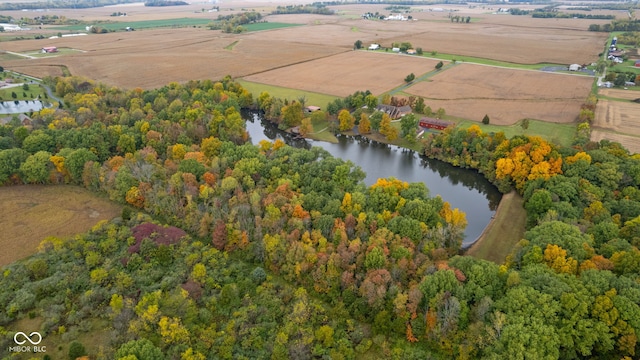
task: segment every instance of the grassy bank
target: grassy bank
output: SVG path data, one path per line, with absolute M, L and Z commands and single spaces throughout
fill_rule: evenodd
M 337 97 L 330 95 L 282 87 L 247 81 L 240 79 L 235 80 L 242 85 L 246 89 L 253 94 L 254 98 L 257 98 L 262 92 L 266 91 L 273 97 L 290 100 L 297 100 L 304 96 L 306 105 L 318 106 L 322 109 L 325 110 L 328 103 L 334 101 Z
M 483 132 L 503 132 L 507 138 L 519 135 L 538 136 L 548 141 L 567 147 L 571 146 L 572 141 L 575 133 L 575 124 L 566 124 L 554 123 L 530 119 L 528 128 L 526 130 L 522 128 L 522 120 L 515 124 L 506 126 L 498 125 L 485 125 L 479 122 L 458 119 L 457 127 L 467 128 L 473 125 L 477 125 L 481 128 Z
M 514 191 L 504 195 L 494 217 L 478 240 L 464 254 L 481 259 L 492 261 L 499 264 L 503 263 L 507 255 L 511 252 L 513 248 L 522 238 L 525 232 L 526 212 L 523 206 L 523 198 Z

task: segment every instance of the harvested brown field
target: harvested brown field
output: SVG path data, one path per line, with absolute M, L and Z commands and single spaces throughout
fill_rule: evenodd
M 640 104 L 632 102 L 614 101 L 610 100 L 600 99 L 597 104 L 595 117 L 593 125 L 592 140 L 597 141 L 604 139 L 619 142 L 632 152 L 636 153 L 640 153 Z M 638 94 L 637 92 L 612 89 L 602 90 L 601 94 L 618 98 L 631 98 L 635 99 Z
M 10 186 L 0 187 L 0 213 L 5 215 L 0 218 L 0 228 L 2 232 L 0 239 L 0 245 L 3 250 L 0 254 L 0 267 L 30 255 L 35 252 L 41 240 L 49 236 L 53 236 L 64 239 L 87 231 L 99 221 L 111 219 L 120 214 L 121 206 L 79 187 L 69 186 L 31 186 Z
M 598 90 L 598 95 L 612 98 L 628 100 L 633 100 L 640 99 L 640 91 L 629 90 L 625 90 L 613 88 L 602 88 Z
M 5 68 L 28 73 L 32 66 L 53 66 L 66 65 L 72 74 L 83 76 L 113 85 L 131 88 L 137 87 L 146 88 L 160 87 L 172 81 L 183 82 L 195 79 L 219 79 L 227 75 L 238 77 L 328 56 L 346 50 L 329 46 L 306 44 L 297 44 L 283 56 L 282 43 L 268 40 L 254 40 L 243 35 L 228 35 L 215 31 L 201 29 L 185 28 L 113 33 L 51 40 L 41 40 L 1 43 L 4 50 L 20 52 L 47 46 L 70 47 L 86 52 L 53 58 L 16 60 L 3 63 Z M 224 48 L 237 41 L 231 51 Z
M 589 94 L 593 77 L 548 73 L 539 71 L 510 69 L 470 64 L 459 64 L 409 88 L 405 92 L 425 98 L 427 104 L 433 109 L 444 108 L 447 114 L 468 119 L 481 119 L 487 113 L 494 125 L 510 125 L 524 118 L 528 118 L 561 123 L 568 123 L 575 120 L 581 105 Z
M 249 76 L 245 80 L 255 82 L 339 96 L 346 96 L 358 90 L 369 90 L 375 94 L 380 94 L 403 84 L 405 76 L 413 72 L 418 76 L 433 69 L 437 61 L 424 58 L 388 53 L 372 53 L 364 51 L 349 51 L 349 52 Z
M 623 134 L 606 131 L 599 129 L 593 129 L 591 135 L 591 140 L 597 142 L 601 140 L 607 140 L 619 143 L 627 149 L 633 154 L 640 153 L 640 136 L 627 135 Z

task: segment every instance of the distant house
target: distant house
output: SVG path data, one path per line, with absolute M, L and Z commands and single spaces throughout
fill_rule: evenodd
M 640 60 L 636 60 L 634 64 L 635 67 L 640 67 Z
M 572 64 L 570 65 L 569 66 L 569 71 L 580 71 L 582 67 L 581 65 L 577 64 Z
M 306 113 L 310 113 L 314 112 L 322 110 L 321 109 L 321 108 L 317 106 L 307 106 L 304 108 L 304 112 Z
M 399 107 L 388 105 L 381 104 L 376 107 L 376 110 L 383 112 L 389 115 L 390 118 L 395 120 L 400 118 L 405 115 L 409 114 L 412 112 L 411 107 L 407 105 L 405 106 Z
M 408 49 L 406 52 L 406 53 L 412 55 L 414 55 L 418 52 L 414 49 Z
M 44 47 L 41 49 L 42 53 L 53 53 L 58 52 L 58 51 L 57 47 L 53 46 L 48 46 L 50 47 Z
M 368 48 L 368 50 L 378 50 L 380 47 L 380 45 L 378 44 L 371 44 Z
M 450 122 L 438 119 L 426 117 L 420 118 L 419 125 L 421 128 L 430 129 L 443 130 L 448 127 L 455 124 L 452 122 Z
M 392 50 L 394 52 L 400 52 L 400 48 L 397 47 L 393 47 Z

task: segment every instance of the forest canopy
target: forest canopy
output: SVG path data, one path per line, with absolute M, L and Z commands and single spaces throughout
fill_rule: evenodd
M 562 149 L 539 138 L 483 133 L 477 125 L 467 129 L 449 128 L 424 140 L 424 155 L 479 170 L 504 192 L 515 189 L 524 196 L 529 229 L 504 265 L 458 255 L 467 216 L 438 197 L 430 197 L 426 185 L 387 178 L 366 187 L 363 173 L 355 164 L 335 158 L 320 148 L 296 149 L 280 141 L 249 144 L 241 110 L 261 108 L 261 102 L 230 78 L 170 84 L 154 90 L 124 90 L 76 77 L 50 79 L 66 106 L 34 113 L 30 124 L 10 123 L 0 127 L 0 183 L 6 186 L 25 183 L 78 184 L 127 206 L 120 216 L 72 239 L 44 238 L 37 254 L 5 267 L 0 282 L 0 346 L 11 346 L 16 323 L 27 318 L 38 320 L 43 337 L 68 344 L 86 334 L 110 328 L 101 349 L 89 349 L 94 358 L 236 359 L 329 357 L 336 359 L 377 358 L 417 359 L 464 358 L 633 358 L 640 353 L 637 337 L 640 326 L 640 189 L 640 160 L 613 142 L 583 142 Z M 282 124 L 291 106 L 269 99 L 269 114 Z

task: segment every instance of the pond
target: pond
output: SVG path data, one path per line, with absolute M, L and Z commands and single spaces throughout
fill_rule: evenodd
M 254 113 L 246 114 L 246 128 L 254 144 L 262 140 L 273 141 L 278 138 L 295 147 L 306 148 L 317 146 L 326 150 L 335 157 L 350 161 L 361 168 L 367 175 L 364 181 L 367 185 L 372 185 L 379 178 L 393 177 L 408 182 L 424 182 L 432 196 L 440 195 L 443 199 L 451 204 L 452 208 L 457 208 L 466 213 L 468 223 L 462 247 L 469 247 L 481 234 L 493 216 L 502 197 L 501 193 L 477 171 L 455 167 L 450 164 L 420 156 L 416 152 L 395 146 L 376 142 L 360 136 L 353 137 L 339 136 L 338 144 L 296 138 L 285 132 L 281 131 L 275 126 Z
M 26 113 L 35 111 L 39 111 L 45 107 L 42 101 L 34 100 L 16 100 L 14 101 L 6 101 L 0 102 L 0 114 L 13 114 Z

